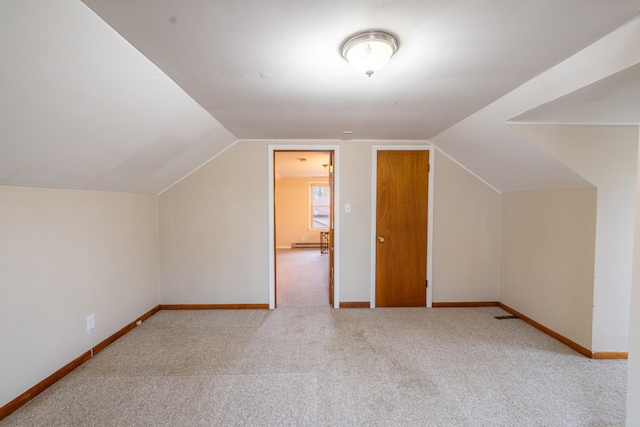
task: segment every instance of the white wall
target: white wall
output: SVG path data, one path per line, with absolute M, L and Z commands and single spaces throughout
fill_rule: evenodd
M 503 193 L 502 206 L 500 302 L 505 304 L 586 348 L 591 350 L 592 338 L 592 316 L 596 213 L 596 188 Z
M 434 229 L 433 281 L 436 285 L 433 289 L 433 302 L 498 301 L 500 280 L 500 236 L 501 194 L 479 180 L 440 151 L 436 150 L 436 171 L 434 195 Z
M 515 125 L 515 129 L 570 167 L 597 187 L 598 196 L 597 209 L 593 322 L 593 351 L 627 351 L 629 328 L 629 296 L 631 284 L 634 219 L 638 145 L 638 126 L 580 126 L 546 125 Z
M 627 427 L 635 427 L 640 425 L 640 394 L 640 173 L 637 174 L 636 181 L 635 221 L 633 263 L 631 299 L 629 352 L 628 373 L 627 408 L 627 418 L 626 423 Z M 637 159 L 638 171 L 640 171 L 640 152 Z
M 5 404 L 154 307 L 158 305 L 158 261 L 157 196 L 140 194 L 0 186 L 0 343 L 0 406 Z M 86 332 L 86 315 L 95 314 L 95 330 Z
M 267 162 L 269 141 L 240 141 L 159 197 L 160 223 L 161 303 L 196 303 L 224 304 L 239 303 L 268 303 L 268 227 Z M 440 294 L 444 298 L 468 299 L 462 296 L 469 294 L 481 301 L 497 300 L 497 274 L 499 259 L 499 232 L 496 221 L 499 214 L 499 201 L 495 193 L 487 188 L 440 154 L 436 154 L 435 175 L 436 194 L 443 194 L 444 200 L 439 208 L 437 198 L 434 202 L 443 230 L 435 220 L 434 238 L 440 234 L 439 244 L 434 242 L 434 255 L 442 251 L 433 267 L 439 278 L 433 284 L 435 293 L 440 279 L 448 287 Z M 340 206 L 336 206 L 336 214 L 339 218 L 339 264 L 340 302 L 364 302 L 370 299 L 372 146 L 382 142 L 344 141 L 330 141 L 340 146 L 339 182 Z M 296 146 L 303 145 L 326 144 L 326 140 L 291 143 Z M 456 226 L 471 232 L 463 238 L 455 231 Z M 351 203 L 351 214 L 345 214 L 343 208 L 344 203 Z M 466 208 L 479 210 L 460 212 L 460 202 Z M 461 276 L 459 265 L 469 269 Z M 487 265 L 477 260 L 479 253 Z M 462 239 L 452 246 L 453 238 Z M 279 140 L 276 145 L 287 145 Z

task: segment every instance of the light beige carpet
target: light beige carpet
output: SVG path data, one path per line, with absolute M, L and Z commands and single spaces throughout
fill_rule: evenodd
M 627 361 L 590 360 L 519 320 L 496 320 L 494 316 L 507 314 L 499 308 L 431 309 L 420 308 L 334 309 L 327 307 L 306 307 L 235 311 L 161 311 L 3 421 L 0 426 L 418 426 L 620 426 L 624 425 Z
M 328 286 L 329 276 L 329 254 L 322 254 L 319 249 L 277 249 L 276 254 L 276 307 L 295 307 L 328 306 L 329 302 Z

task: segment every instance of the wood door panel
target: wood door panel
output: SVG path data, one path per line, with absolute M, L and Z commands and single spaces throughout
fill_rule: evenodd
M 334 190 L 335 192 L 334 161 L 334 151 L 329 151 L 329 175 L 330 197 L 330 212 L 328 248 L 329 262 L 329 302 L 330 306 L 334 306 L 334 239 L 335 201 Z
M 376 306 L 426 306 L 427 217 L 428 205 L 428 180 L 429 152 L 422 150 L 417 151 L 379 151 L 377 160 L 376 255 Z M 385 241 L 379 241 L 380 236 Z

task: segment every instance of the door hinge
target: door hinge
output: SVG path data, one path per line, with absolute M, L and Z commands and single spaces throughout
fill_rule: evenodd
M 424 281 L 426 282 L 426 286 L 428 289 L 428 280 Z

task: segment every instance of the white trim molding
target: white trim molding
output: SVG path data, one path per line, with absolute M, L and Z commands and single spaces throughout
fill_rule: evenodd
M 270 144 L 268 147 L 268 206 L 269 236 L 268 240 L 269 266 L 268 290 L 269 296 L 269 309 L 274 309 L 276 305 L 275 282 L 275 235 L 274 222 L 275 218 L 274 159 L 274 152 L 286 150 L 291 151 L 333 151 L 334 156 L 334 242 L 334 308 L 339 308 L 340 283 L 339 264 L 340 236 L 339 229 L 340 211 L 335 207 L 340 206 L 339 187 L 340 189 L 339 173 L 340 169 L 339 164 L 339 157 L 340 145 L 304 145 Z

